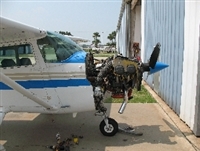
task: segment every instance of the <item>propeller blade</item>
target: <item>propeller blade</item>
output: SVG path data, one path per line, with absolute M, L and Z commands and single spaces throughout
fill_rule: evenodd
M 160 43 L 157 43 L 151 55 L 149 63 L 149 68 L 150 66 L 153 70 L 155 66 L 158 59 L 158 58 L 160 51 Z
M 155 68 L 150 68 L 150 70 L 148 74 L 149 74 L 149 75 L 157 72 L 168 67 L 170 65 L 165 64 L 161 62 L 156 62 L 155 66 L 153 67 Z

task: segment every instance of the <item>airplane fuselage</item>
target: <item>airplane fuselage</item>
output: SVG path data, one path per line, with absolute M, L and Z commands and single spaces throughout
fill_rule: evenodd
M 86 52 L 81 49 L 75 42 L 66 37 L 54 32 L 44 31 L 5 19 L 1 17 L 1 24 L 2 28 L 1 32 L 0 49 L 0 68 L 1 72 L 0 89 L 0 112 L 3 116 L 8 112 L 14 111 L 15 112 L 49 113 L 55 113 L 59 114 L 66 113 L 74 113 L 92 110 L 94 110 L 93 92 L 90 82 L 86 79 L 85 68 L 85 60 Z
M 7 76 L 8 76 L 18 84 L 25 88 L 26 90 L 30 92 L 35 96 L 41 99 L 45 102 L 57 108 L 56 110 L 49 110 L 38 104 L 23 94 L 5 84 L 1 82 L 1 101 L 0 106 L 3 106 L 6 110 L 10 111 L 23 112 L 28 112 L 51 113 L 53 112 L 58 113 L 66 113 L 87 111 L 93 109 L 94 109 L 94 103 L 92 93 L 92 87 L 85 77 L 85 72 L 84 74 L 85 67 L 85 63 L 74 63 L 58 64 L 60 63 L 54 64 L 45 64 L 46 68 L 41 68 L 36 66 L 16 67 L 4 69 L 0 70 Z

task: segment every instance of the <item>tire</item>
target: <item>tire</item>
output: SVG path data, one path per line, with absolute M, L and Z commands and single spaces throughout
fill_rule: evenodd
M 114 136 L 118 131 L 118 124 L 114 119 L 110 118 L 108 118 L 109 128 L 106 127 L 106 124 L 104 120 L 102 120 L 99 126 L 101 133 L 105 136 Z

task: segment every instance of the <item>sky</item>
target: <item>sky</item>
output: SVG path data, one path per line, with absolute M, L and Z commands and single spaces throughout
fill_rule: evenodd
M 86 44 L 91 44 L 93 39 L 93 33 L 98 31 L 101 36 L 99 38 L 103 45 L 110 41 L 106 37 L 115 30 L 116 32 L 122 1 L 123 0 L 0 0 L 0 16 L 21 22 L 38 28 L 47 30 L 52 31 L 66 31 L 71 32 L 72 35 L 84 38 L 90 40 L 90 42 Z

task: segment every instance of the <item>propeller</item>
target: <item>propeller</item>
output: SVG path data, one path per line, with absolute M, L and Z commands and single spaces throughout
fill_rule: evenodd
M 160 43 L 157 43 L 151 55 L 148 63 L 142 63 L 141 66 L 140 71 L 138 77 L 137 90 L 140 91 L 141 89 L 141 83 L 143 75 L 144 72 L 148 72 L 148 75 L 152 74 L 161 70 L 167 67 L 168 67 L 168 65 L 161 62 L 157 62 L 159 56 L 160 50 L 160 45 L 161 47 Z
M 168 67 L 168 65 L 161 62 L 157 62 L 159 55 L 160 51 L 160 47 L 161 47 L 160 43 L 157 43 L 156 46 L 155 46 L 153 51 L 151 55 L 148 63 L 143 63 L 142 66 L 143 72 L 150 72 L 147 74 L 151 74 L 159 71 L 167 67 Z
M 160 43 L 157 43 L 156 46 L 155 46 L 153 51 L 151 55 L 148 63 L 142 63 L 141 66 L 142 72 L 149 72 L 151 67 L 152 68 L 154 69 L 155 66 L 158 59 L 158 58 L 160 51 Z
M 160 45 L 161 47 L 160 43 L 157 43 L 151 55 L 149 62 L 149 68 L 150 66 L 153 70 L 155 66 L 159 56 L 160 50 Z

